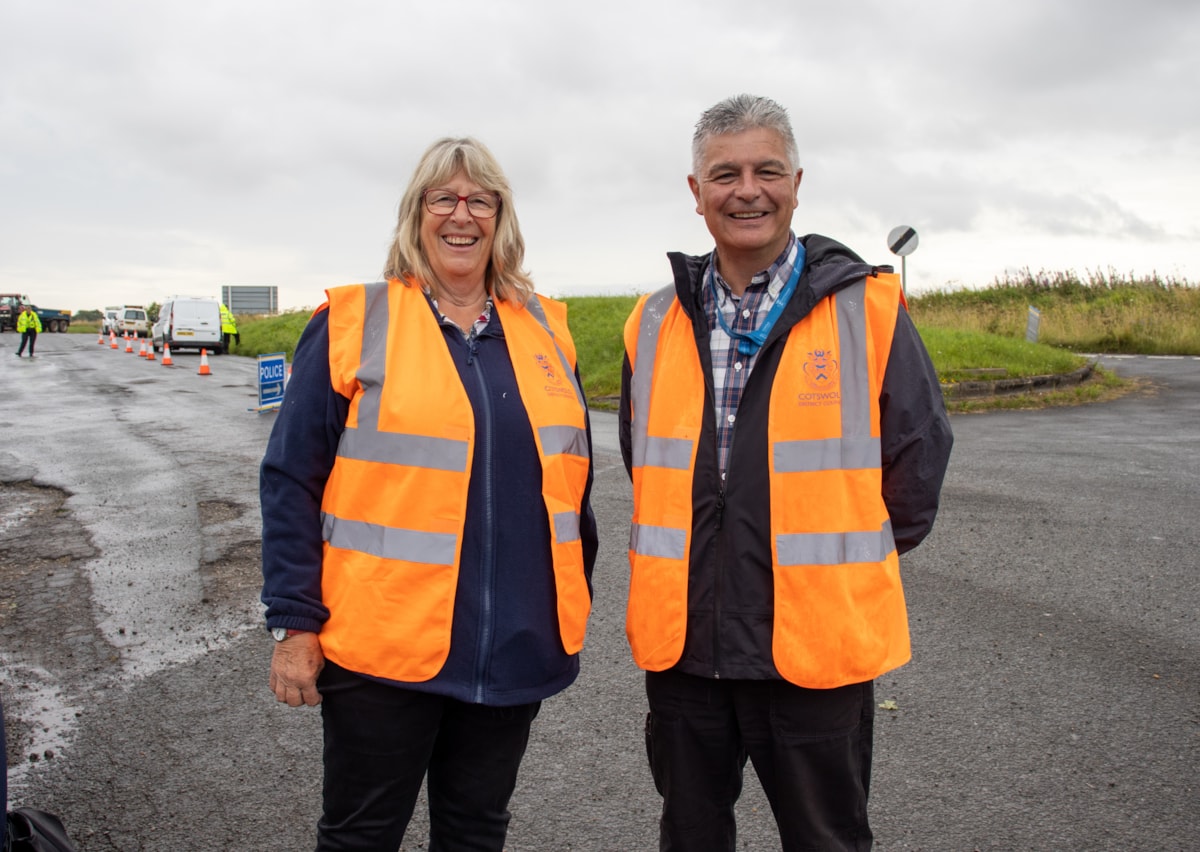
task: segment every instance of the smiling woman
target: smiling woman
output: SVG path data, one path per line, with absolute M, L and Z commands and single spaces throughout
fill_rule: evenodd
M 485 280 L 495 235 L 495 218 L 499 204 L 499 195 L 487 191 L 468 177 L 465 172 L 459 171 L 448 179 L 443 187 L 422 192 L 425 209 L 420 230 L 421 244 L 425 251 L 432 275 L 429 286 L 435 293 L 440 309 L 461 327 L 466 327 L 478 316 L 486 301 L 488 292 Z
M 262 463 L 263 565 L 267 625 L 276 641 L 268 682 L 277 699 L 292 706 L 323 704 L 325 783 L 317 849 L 398 849 L 427 773 L 432 848 L 502 849 L 509 819 L 507 807 L 539 704 L 577 678 L 598 541 L 589 499 L 592 477 L 588 421 L 564 305 L 534 294 L 508 182 L 489 150 L 473 139 L 444 139 L 432 144 L 419 163 L 403 197 L 383 282 L 334 288 L 314 314 L 296 348 L 292 380 Z

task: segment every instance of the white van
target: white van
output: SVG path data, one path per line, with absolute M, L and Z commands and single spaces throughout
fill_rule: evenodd
M 107 334 L 111 331 L 118 335 L 122 335 L 127 332 L 137 337 L 148 337 L 150 333 L 150 326 L 146 312 L 141 305 L 106 306 L 104 313 L 102 328 L 103 333 Z
M 117 334 L 128 332 L 137 337 L 144 337 L 149 336 L 150 328 L 146 312 L 142 306 L 136 305 L 125 305 L 118 315 L 117 328 Z
M 152 344 L 155 351 L 160 351 L 164 344 L 168 344 L 172 350 L 189 349 L 206 349 L 213 354 L 220 354 L 224 351 L 221 327 L 220 302 L 217 298 L 189 297 L 172 297 L 162 303 L 157 320 L 152 328 Z

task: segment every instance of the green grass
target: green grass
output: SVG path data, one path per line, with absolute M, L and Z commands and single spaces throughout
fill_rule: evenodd
M 1200 289 L 1186 282 L 1156 278 L 1137 279 L 1095 275 L 1083 280 L 1071 273 L 1026 275 L 1004 279 L 983 290 L 940 291 L 911 297 L 909 308 L 943 383 L 983 378 L 1013 378 L 1071 372 L 1087 363 L 1081 353 L 1200 354 Z M 586 296 L 565 298 L 588 400 L 599 407 L 610 407 L 619 394 L 624 322 L 637 301 L 637 296 Z M 234 351 L 242 356 L 284 351 L 289 359 L 310 314 L 306 311 L 267 317 L 239 319 L 242 341 Z M 1082 401 L 1111 391 L 1120 380 L 1099 370 L 1099 380 L 1089 389 L 1061 391 L 1039 397 L 1043 400 Z M 1031 303 L 1041 311 L 1038 344 L 1025 341 L 1026 314 Z M 991 407 L 1011 407 L 1023 404 L 1009 399 Z M 984 403 L 960 406 L 967 411 Z
M 982 378 L 1013 378 L 1069 372 L 1084 365 L 1087 360 L 1080 355 L 1042 343 L 1032 344 L 1022 338 L 1008 337 L 980 332 L 918 325 L 918 330 L 934 363 L 942 382 L 954 382 Z M 989 371 L 985 376 L 979 371 Z
M 289 363 L 292 359 L 296 344 L 311 315 L 311 310 L 289 312 L 275 316 L 263 317 L 239 317 L 237 322 L 241 340 L 230 349 L 233 354 L 255 356 L 269 353 L 284 352 Z
M 636 304 L 638 296 L 615 296 L 611 297 L 569 297 L 563 300 L 568 304 L 568 322 L 577 350 L 577 358 L 586 396 L 590 403 L 619 397 L 622 365 L 624 353 L 623 330 L 625 321 Z
M 1200 355 L 1200 288 L 1183 280 L 1153 276 L 1141 278 L 1095 273 L 1082 278 L 1073 273 L 1026 273 L 1007 277 L 982 290 L 940 291 L 919 295 L 909 301 L 917 325 L 979 332 L 1006 337 L 1023 337 L 1030 305 L 1040 310 L 1039 339 L 1042 343 L 1078 352 L 1100 352 L 1114 354 L 1153 354 Z

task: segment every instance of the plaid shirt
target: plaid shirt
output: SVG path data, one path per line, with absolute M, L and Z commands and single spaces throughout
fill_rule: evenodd
M 737 340 L 729 335 L 718 320 L 718 311 L 732 331 L 745 333 L 754 331 L 767 316 L 792 272 L 797 255 L 798 243 L 793 232 L 783 252 L 768 269 L 755 275 L 741 297 L 735 296 L 716 268 L 716 253 L 710 266 L 712 279 L 717 283 L 715 289 L 707 274 L 702 284 L 702 303 L 709 328 L 720 475 L 724 483 L 740 399 L 760 350 L 748 356 L 738 352 Z

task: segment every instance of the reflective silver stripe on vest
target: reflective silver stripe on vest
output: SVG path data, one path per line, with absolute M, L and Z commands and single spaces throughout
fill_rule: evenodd
M 881 458 L 880 439 L 868 436 L 864 438 L 852 437 L 799 441 L 778 442 L 773 446 L 774 470 L 778 473 L 788 473 L 875 468 L 879 467 Z
M 559 544 L 565 544 L 580 540 L 579 523 L 579 515 L 573 512 L 554 513 L 555 541 Z
M 388 283 L 381 282 L 364 285 L 365 296 L 364 321 L 359 367 L 356 376 L 365 390 L 359 400 L 358 421 L 363 429 L 378 430 L 381 397 L 386 371 L 386 351 L 390 317 Z
M 423 436 L 355 429 L 347 427 L 344 432 L 338 447 L 338 456 L 357 460 L 457 472 L 466 471 L 468 442 L 464 441 Z
M 687 538 L 685 531 L 671 528 L 638 524 L 633 524 L 631 528 L 630 543 L 630 550 L 639 555 L 681 560 L 685 557 Z
M 585 458 L 589 457 L 586 431 L 576 427 L 560 425 L 541 427 L 538 431 L 543 451 L 547 456 L 559 454 L 571 455 Z
M 868 438 L 871 433 L 870 414 L 871 410 L 869 376 L 867 360 L 868 343 L 867 338 L 865 300 L 866 278 L 838 292 L 835 297 L 839 331 L 840 385 L 843 438 Z
M 342 549 L 362 552 L 380 558 L 406 561 L 423 564 L 452 565 L 456 556 L 457 536 L 453 534 L 435 533 L 388 527 L 364 522 L 342 519 L 322 512 L 323 538 L 332 546 Z
M 688 470 L 691 463 L 691 454 L 692 442 L 682 439 L 672 439 L 660 437 L 645 437 L 644 464 L 648 466 L 680 470 Z
M 683 470 L 690 468 L 693 447 L 691 441 L 661 437 L 649 438 L 647 422 L 658 341 L 662 323 L 675 297 L 674 285 L 668 285 L 651 295 L 644 304 L 638 331 L 637 356 L 632 375 L 630 392 L 632 413 L 631 434 L 632 467 L 652 466 Z
M 778 536 L 776 540 L 779 564 L 783 566 L 812 565 L 835 565 L 851 563 L 878 563 L 884 561 L 895 549 L 891 523 L 888 519 L 878 531 L 834 533 L 788 534 Z
M 839 335 L 839 396 L 841 403 L 841 438 L 778 442 L 771 447 L 775 473 L 787 473 L 878 468 L 881 463 L 881 445 L 879 439 L 871 436 L 871 412 L 865 304 L 866 278 L 836 293 L 835 298 Z

